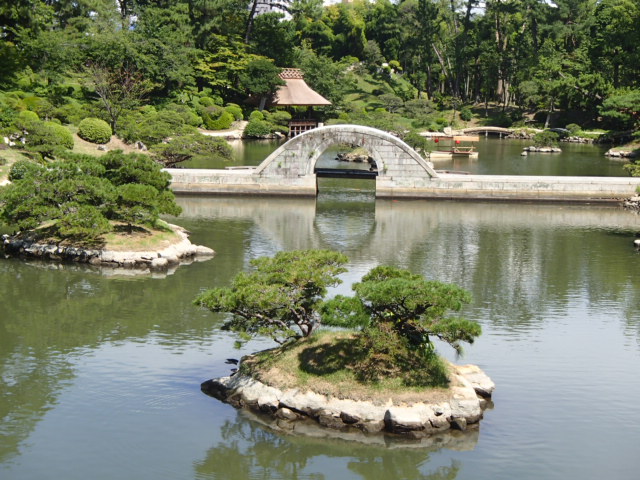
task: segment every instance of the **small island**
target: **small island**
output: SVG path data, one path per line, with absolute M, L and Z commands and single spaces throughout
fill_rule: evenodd
M 222 329 L 237 331 L 244 340 L 256 335 L 270 335 L 281 346 L 244 357 L 235 373 L 230 376 L 205 381 L 201 387 L 203 392 L 237 407 L 271 415 L 271 428 L 295 432 L 299 423 L 312 421 L 331 429 L 398 435 L 418 439 L 452 430 L 466 430 L 476 428 L 496 386 L 479 367 L 471 365 L 453 365 L 437 354 L 434 343 L 436 339 L 462 352 L 461 342 L 472 343 L 481 332 L 480 324 L 456 315 L 470 299 L 469 293 L 457 286 L 429 280 L 406 270 L 387 266 L 375 267 L 353 286 L 355 296 L 325 299 L 328 287 L 337 285 L 347 259 L 342 253 L 323 250 L 279 252 L 275 257 L 254 259 L 252 272 L 239 274 L 229 287 L 220 287 L 204 292 L 194 302 L 215 312 L 232 313 Z
M 8 225 L 17 229 L 14 233 L 3 235 L 0 250 L 7 256 L 21 256 L 46 260 L 67 261 L 114 267 L 125 267 L 148 270 L 166 270 L 170 266 L 199 257 L 210 258 L 214 252 L 209 248 L 192 245 L 185 230 L 160 220 L 160 214 L 178 215 L 181 210 L 169 188 L 170 176 L 161 170 L 161 166 L 146 155 L 114 151 L 100 157 L 67 153 L 60 159 L 50 162 L 44 161 L 20 160 L 11 167 L 8 184 L 0 187 L 0 218 Z

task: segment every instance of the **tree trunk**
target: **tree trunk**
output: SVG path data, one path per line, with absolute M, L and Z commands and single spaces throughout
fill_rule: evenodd
M 245 38 L 244 40 L 247 45 L 250 39 L 253 27 L 254 20 L 258 2 L 258 0 L 252 0 L 252 5 L 247 22 L 245 34 Z

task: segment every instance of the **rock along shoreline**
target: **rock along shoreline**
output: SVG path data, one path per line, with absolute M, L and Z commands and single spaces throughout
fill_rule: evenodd
M 27 237 L 3 235 L 0 247 L 5 256 L 13 256 L 44 260 L 84 263 L 96 266 L 100 266 L 158 271 L 163 271 L 184 261 L 200 257 L 211 257 L 215 254 L 214 250 L 207 247 L 195 245 L 189 241 L 187 231 L 181 227 L 169 223 L 169 227 L 181 238 L 178 242 L 162 249 L 155 251 L 113 251 L 101 249 L 88 249 L 79 247 L 45 243 L 40 243 Z
M 338 398 L 296 388 L 283 390 L 269 386 L 249 376 L 240 374 L 209 380 L 201 384 L 201 391 L 235 407 L 270 415 L 272 420 L 269 427 L 282 431 L 304 432 L 304 428 L 296 428 L 299 422 L 306 423 L 314 421 L 321 426 L 341 431 L 354 430 L 366 433 L 394 434 L 413 439 L 421 439 L 429 436 L 454 430 L 466 431 L 477 427 L 485 409 L 492 404 L 490 399 L 495 388 L 494 382 L 476 365 L 452 366 L 451 383 L 448 399 L 436 403 L 420 402 L 404 403 L 386 399 L 383 392 L 378 398 L 364 401 Z

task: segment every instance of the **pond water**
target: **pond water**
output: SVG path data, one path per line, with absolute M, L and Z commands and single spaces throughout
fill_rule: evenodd
M 635 478 L 640 467 L 640 431 L 635 423 L 640 416 L 638 369 L 640 365 L 640 255 L 631 244 L 640 227 L 640 217 L 616 207 L 462 202 L 375 200 L 370 181 L 322 180 L 318 199 L 180 197 L 185 213 L 172 221 L 192 231 L 192 241 L 216 249 L 215 258 L 182 266 L 169 276 L 135 276 L 75 265 L 56 265 L 12 259 L 0 260 L 0 476 L 3 480 L 60 479 L 349 479 L 534 479 Z M 199 392 L 201 381 L 230 373 L 225 361 L 273 345 L 265 340 L 253 341 L 237 351 L 233 335 L 219 330 L 223 318 L 193 306 L 192 301 L 202 289 L 226 284 L 256 257 L 299 248 L 328 248 L 342 251 L 350 257 L 349 271 L 333 293 L 344 293 L 372 267 L 383 263 L 408 268 L 429 278 L 460 284 L 472 292 L 474 300 L 463 313 L 482 324 L 483 334 L 458 360 L 449 348 L 438 349 L 454 362 L 479 364 L 497 384 L 493 408 L 487 411 L 478 431 L 465 437 L 456 449 L 418 446 L 390 441 L 368 445 L 346 440 L 279 435 L 264 428 L 257 420 Z
M 477 174 L 510 175 L 547 175 L 570 176 L 628 176 L 623 167 L 624 161 L 607 158 L 604 154 L 609 146 L 568 143 L 561 143 L 562 153 L 531 153 L 525 157 L 521 155 L 524 147 L 531 145 L 532 141 L 518 140 L 502 140 L 495 138 L 481 137 L 477 145 L 479 155 L 477 160 L 462 159 L 434 161 L 435 169 L 466 172 Z M 228 162 L 216 161 L 191 161 L 180 164 L 185 168 L 221 168 L 234 165 L 257 165 L 282 143 L 280 141 L 230 141 L 233 151 L 233 160 Z M 319 161 L 318 166 L 336 168 L 332 165 L 324 165 L 325 161 L 333 160 L 337 151 L 349 151 L 336 145 L 326 151 Z M 346 164 L 353 168 L 354 164 Z

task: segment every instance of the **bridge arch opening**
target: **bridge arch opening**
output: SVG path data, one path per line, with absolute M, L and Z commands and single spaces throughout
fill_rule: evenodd
M 255 173 L 265 178 L 279 179 L 292 182 L 318 177 L 322 173 L 317 165 L 319 161 L 323 162 L 327 151 L 331 152 L 334 145 L 348 145 L 365 149 L 371 159 L 367 173 L 358 167 L 353 174 L 376 179 L 376 185 L 380 185 L 380 182 L 401 181 L 407 184 L 417 181 L 421 182 L 438 176 L 432 165 L 424 159 L 408 145 L 398 138 L 386 132 L 369 127 L 354 125 L 333 125 L 310 130 L 291 139 L 274 152 L 258 166 Z

